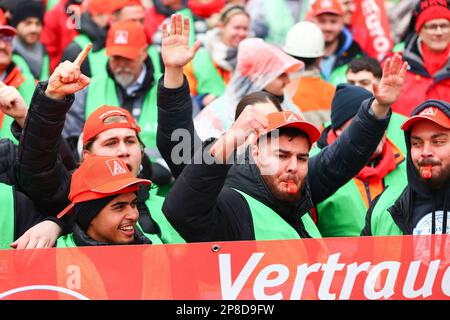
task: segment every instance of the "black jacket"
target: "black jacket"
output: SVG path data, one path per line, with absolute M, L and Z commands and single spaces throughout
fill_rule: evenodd
M 62 140 L 61 135 L 66 115 L 74 100 L 74 95 L 67 96 L 62 102 L 48 98 L 45 94 L 47 82 L 40 82 L 37 87 L 32 99 L 20 141 L 16 168 L 18 183 L 21 188 L 35 203 L 40 210 L 48 215 L 55 216 L 71 203 L 68 199 L 72 171 L 64 165 L 58 153 Z M 148 190 L 141 190 L 138 197 L 143 200 L 138 203 L 138 209 L 140 213 L 139 222 L 146 233 L 159 233 L 159 228 L 150 216 L 148 209 L 144 202 L 148 197 Z M 63 226 L 66 232 L 70 231 L 71 220 L 69 216 L 65 221 L 67 225 Z
M 271 208 L 290 224 L 303 238 L 308 236 L 299 218 L 313 207 L 331 195 L 357 173 L 366 164 L 379 142 L 387 126 L 389 118 L 378 120 L 368 112 L 372 101 L 366 100 L 350 126 L 334 144 L 323 149 L 320 153 L 309 160 L 308 169 L 308 180 L 300 201 L 294 204 L 283 203 L 274 199 L 260 175 L 258 168 L 253 165 L 240 165 L 176 164 L 172 162 L 170 147 L 178 144 L 170 139 L 171 133 L 177 128 L 192 130 L 191 104 L 188 87 L 186 82 L 180 89 L 167 90 L 160 82 L 158 98 L 158 146 L 166 145 L 165 149 L 160 149 L 162 155 L 171 168 L 181 172 L 163 206 L 163 210 L 169 221 L 186 241 L 251 240 L 255 238 L 252 218 L 247 202 L 234 188 L 243 191 Z M 209 152 L 198 148 L 197 153 L 209 154 Z M 211 144 L 209 140 L 204 146 L 207 150 Z M 191 131 L 191 137 L 196 137 L 195 133 Z M 192 148 L 194 148 L 194 139 L 192 139 Z
M 4 183 L 10 185 L 16 185 L 16 179 L 14 169 L 14 163 L 16 158 L 17 148 L 11 140 L 7 139 L 0 139 L 0 183 Z
M 81 34 L 88 36 L 93 45 L 92 52 L 96 52 L 104 48 L 105 46 L 107 35 L 107 28 L 101 28 L 93 21 L 91 15 L 86 10 L 81 16 L 80 20 L 81 22 Z M 71 41 L 65 49 L 62 56 L 61 63 L 67 60 L 73 62 L 81 52 L 85 48 L 81 48 L 75 41 Z M 89 77 L 91 76 L 91 70 L 89 62 L 89 59 L 85 59 L 81 66 L 81 72 L 85 75 Z
M 407 172 L 408 184 L 400 196 L 388 210 L 392 218 L 395 223 L 405 235 L 413 235 L 414 229 L 418 224 L 421 219 L 431 212 L 434 215 L 438 210 L 443 212 L 442 226 L 446 225 L 447 216 L 447 212 L 450 207 L 450 181 L 447 181 L 445 185 L 438 190 L 432 189 L 430 185 L 426 184 L 417 171 L 412 161 L 411 154 L 411 130 L 405 132 L 405 140 L 407 148 Z M 368 236 L 372 236 L 371 224 L 372 214 L 378 202 L 385 192 L 389 192 L 389 188 L 386 188 L 383 193 L 378 196 L 369 208 L 366 217 L 366 223 L 361 235 Z M 441 110 L 450 118 L 450 104 L 437 100 L 429 100 L 434 102 L 433 106 L 437 107 Z M 431 104 L 417 106 L 410 116 L 417 115 Z

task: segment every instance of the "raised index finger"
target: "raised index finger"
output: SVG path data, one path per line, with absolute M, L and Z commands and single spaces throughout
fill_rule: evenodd
M 74 64 L 78 65 L 80 67 L 88 55 L 92 47 L 92 45 L 90 42 L 82 51 L 77 57 L 74 62 Z

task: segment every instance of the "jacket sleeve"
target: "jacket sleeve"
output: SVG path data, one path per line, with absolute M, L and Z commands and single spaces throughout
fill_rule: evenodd
M 19 145 L 18 156 L 16 167 L 16 172 L 19 186 L 31 199 L 37 206 L 42 211 L 49 215 L 56 215 L 69 204 L 68 197 L 70 186 L 70 180 L 71 174 L 63 164 L 58 154 L 60 146 L 60 139 L 65 120 L 65 116 L 73 101 L 73 95 L 67 97 L 62 101 L 52 100 L 45 95 L 46 83 L 39 83 L 33 96 L 27 116 Z
M 243 240 L 239 230 L 242 225 L 243 210 L 249 210 L 247 205 L 242 199 L 241 195 L 223 185 L 231 165 L 219 164 L 208 164 L 214 160 L 210 158 L 200 164 L 187 164 L 163 203 L 163 211 L 168 220 L 187 242 L 216 241 Z M 199 157 L 203 154 L 208 154 L 211 144 L 204 150 L 198 150 L 195 157 Z
M 308 176 L 308 181 L 311 188 L 313 203 L 316 205 L 336 192 L 336 190 L 346 183 L 360 171 L 369 160 L 380 141 L 388 125 L 391 113 L 384 119 L 378 119 L 371 113 L 370 108 L 373 98 L 363 102 L 361 107 L 348 128 L 342 134 L 334 143 L 322 149 L 320 153 L 310 159 L 308 166 L 309 171 Z
M 163 158 L 168 165 L 174 177 L 177 178 L 181 173 L 185 165 L 189 163 L 196 150 L 202 147 L 202 142 L 195 131 L 192 116 L 192 102 L 190 97 L 189 86 L 185 77 L 184 82 L 180 88 L 170 89 L 164 87 L 163 77 L 159 80 L 158 89 L 158 98 L 157 96 L 158 113 L 157 146 Z
M 10 185 L 16 185 L 16 180 L 14 168 L 14 163 L 16 158 L 17 148 L 13 143 L 13 142 L 8 139 L 0 139 L 0 182 Z

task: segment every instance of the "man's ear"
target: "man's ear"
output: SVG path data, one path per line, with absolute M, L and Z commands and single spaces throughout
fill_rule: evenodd
M 82 157 L 83 159 L 89 154 L 91 153 L 87 150 L 85 149 L 83 149 L 82 153 Z
M 253 145 L 252 145 L 251 149 L 252 157 L 255 161 L 257 165 L 259 162 L 259 155 L 260 151 L 257 143 Z

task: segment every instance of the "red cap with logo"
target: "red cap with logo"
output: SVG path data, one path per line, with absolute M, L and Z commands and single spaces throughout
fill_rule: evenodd
M 107 0 L 88 0 L 86 5 L 87 11 L 88 11 L 90 15 L 95 16 L 103 14 L 109 14 L 112 12 L 110 8 L 111 4 L 115 1 Z
M 427 22 L 431 20 L 438 19 L 445 19 L 450 20 L 450 15 L 449 2 L 446 0 L 421 0 L 417 5 L 415 9 L 414 14 L 416 17 L 416 23 L 415 30 L 419 33 L 423 25 Z
M 16 29 L 8 25 L 0 25 L 0 34 L 5 34 L 9 36 L 15 36 L 17 32 Z
M 82 162 L 79 168 L 74 171 L 71 180 L 71 185 L 69 197 L 71 204 L 56 216 L 59 218 L 71 212 L 75 204 L 88 201 L 102 198 L 117 194 L 120 194 L 137 191 L 140 185 L 151 185 L 151 180 L 135 178 L 126 165 L 121 159 L 114 157 L 92 155 L 88 155 Z
M 131 6 L 142 6 L 142 4 L 140 0 L 113 0 L 109 6 L 110 6 L 110 8 L 111 12 L 115 12 L 115 11 L 123 9 L 124 7 Z
M 293 127 L 298 129 L 304 132 L 308 135 L 309 139 L 310 146 L 320 138 L 320 130 L 313 124 L 309 122 L 304 120 L 297 114 L 291 111 L 282 111 L 278 112 L 271 113 L 267 115 L 268 122 L 268 126 L 265 131 L 260 132 L 260 136 L 261 135 L 267 134 L 272 131 L 284 127 Z
M 433 122 L 447 129 L 450 129 L 450 119 L 439 107 L 429 106 L 423 110 L 417 115 L 411 117 L 404 122 L 401 127 L 402 130 L 406 131 L 410 130 L 413 125 L 417 122 L 421 120 L 428 120 Z
M 322 14 L 328 13 L 337 15 L 342 16 L 344 15 L 344 10 L 339 0 L 316 0 L 313 4 L 311 8 L 310 15 L 314 17 L 315 17 Z
M 136 21 L 124 21 L 122 22 L 118 22 L 113 25 L 108 32 L 106 44 L 106 54 L 109 56 L 120 56 L 132 60 L 136 60 L 148 45 L 144 27 Z
M 110 129 L 117 128 L 127 128 L 135 130 L 137 134 L 141 131 L 139 126 L 136 121 L 128 111 L 122 108 L 118 107 L 104 105 L 93 112 L 87 119 L 84 126 L 83 131 L 83 146 L 85 146 L 87 142 L 96 136 L 100 133 Z

